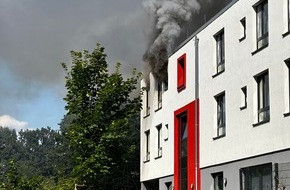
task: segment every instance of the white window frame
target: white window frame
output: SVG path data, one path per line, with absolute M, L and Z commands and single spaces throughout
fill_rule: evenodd
M 257 45 L 257 49 L 260 49 L 267 46 L 269 42 L 269 26 L 268 7 L 268 0 L 263 0 L 265 1 L 258 2 L 260 3 L 254 6 L 256 13 L 256 27 Z
M 247 108 L 247 86 L 245 86 L 241 88 L 241 105 L 240 109 L 242 110 Z
M 240 21 L 242 28 L 242 35 L 240 39 L 239 40 L 240 42 L 246 38 L 246 17 L 245 17 L 240 20 Z
M 290 58 L 284 61 L 286 66 L 286 74 L 285 81 L 286 79 L 285 86 L 286 86 L 285 93 L 285 107 L 286 107 L 284 115 L 286 118 L 286 116 L 290 116 Z
M 145 153 L 144 162 L 146 162 L 150 161 L 150 130 L 148 130 L 144 132 L 145 136 Z
M 214 35 L 214 37 L 216 41 L 216 73 L 220 73 L 224 71 L 225 69 L 225 36 L 224 29 L 223 29 L 218 32 L 218 33 Z
M 161 145 L 162 141 L 162 124 L 160 124 L 156 126 L 157 132 L 157 149 L 156 158 L 158 158 L 162 157 L 162 143 Z
M 215 96 L 216 103 L 217 107 L 216 122 L 216 137 L 214 138 L 224 137 L 226 134 L 226 109 L 225 96 L 225 92 L 223 92 Z
M 150 89 L 148 88 L 146 88 L 145 93 L 145 117 L 150 115 L 150 103 L 149 105 L 150 101 L 149 103 L 149 97 Z
M 258 123 L 264 122 L 268 122 L 270 119 L 270 98 L 269 79 L 269 74 L 268 70 L 267 70 L 256 76 L 255 75 L 255 79 L 257 83 L 257 119 Z

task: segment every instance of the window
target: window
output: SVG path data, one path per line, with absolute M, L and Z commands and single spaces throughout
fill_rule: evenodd
M 162 155 L 162 151 L 161 140 L 162 136 L 160 135 L 162 135 L 161 131 L 162 127 L 161 123 L 160 125 L 156 126 L 157 132 L 157 158 L 161 157 Z
M 186 54 L 183 54 L 179 59 L 178 57 L 177 64 L 178 62 L 177 71 L 177 90 L 180 91 L 184 89 L 185 89 L 186 85 Z
M 163 81 L 163 85 L 164 91 L 167 91 L 168 89 L 168 80 L 164 80 L 166 81 Z
M 288 31 L 290 31 L 290 0 L 287 0 L 288 8 L 288 12 L 287 10 L 288 14 Z
M 290 60 L 289 58 L 286 62 L 288 69 L 288 95 L 289 109 L 289 113 L 290 111 Z
M 240 20 L 240 22 L 242 26 L 242 35 L 240 39 L 238 40 L 240 41 L 244 40 L 246 37 L 246 19 L 244 16 L 244 18 Z
M 257 49 L 259 49 L 267 46 L 268 44 L 268 1 L 267 0 L 263 1 L 255 6 L 256 14 L 256 21 L 257 39 Z
M 163 108 L 162 107 L 162 83 L 160 82 L 158 82 L 157 87 L 157 109 Z
M 172 190 L 172 182 L 167 182 L 165 184 L 166 186 L 166 190 Z
M 217 73 L 219 73 L 225 70 L 225 51 L 224 34 L 224 30 L 222 30 L 215 35 L 216 45 L 216 51 L 217 67 Z
M 269 78 L 268 71 L 266 71 L 256 77 L 257 87 L 258 113 L 258 123 L 263 122 L 269 121 L 270 119 L 270 111 L 269 92 Z
M 212 174 L 214 185 L 214 190 L 223 190 L 223 173 L 221 172 L 213 174 Z
M 241 110 L 246 108 L 247 106 L 247 87 L 246 86 L 242 88 L 241 87 L 242 95 L 242 103 L 240 108 Z
M 166 142 L 168 139 L 169 133 L 168 124 L 165 125 L 164 139 Z
M 287 73 L 286 82 L 287 80 L 286 84 L 287 82 L 286 97 L 286 102 L 289 104 L 286 104 L 287 109 L 287 113 L 284 113 L 284 116 L 290 116 L 290 58 L 286 60 L 285 61 L 287 69 Z
M 240 169 L 240 189 L 243 190 L 272 190 L 272 165 L 270 164 L 264 164 L 266 165 L 262 165 L 245 168 Z
M 215 97 L 217 104 L 217 137 L 220 137 L 225 136 L 225 113 L 226 115 L 225 108 L 225 94 L 224 92 L 220 94 Z
M 179 157 L 179 163 L 180 189 L 182 190 L 186 190 L 187 188 L 187 177 L 188 179 L 187 172 L 187 145 L 188 129 L 187 116 L 188 115 L 184 114 L 179 117 L 179 140 L 180 138 L 179 144 L 180 148 Z
M 145 161 L 150 161 L 150 130 L 146 130 L 148 131 L 145 131 L 145 142 L 146 140 L 145 144 L 146 142 L 145 147 L 146 145 L 145 150 L 145 157 L 144 161 L 147 162 Z
M 145 100 L 146 107 L 145 110 L 145 116 L 149 116 L 150 114 L 149 98 L 149 90 L 151 90 L 147 88 L 145 92 L 146 93 L 145 96 L 146 99 Z

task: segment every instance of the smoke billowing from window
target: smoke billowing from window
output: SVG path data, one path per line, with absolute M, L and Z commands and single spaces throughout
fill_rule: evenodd
M 186 22 L 190 21 L 193 13 L 197 13 L 200 9 L 200 3 L 196 0 L 144 0 L 143 4 L 145 8 L 150 14 L 154 19 L 154 28 L 150 37 L 151 39 L 147 50 L 143 56 L 143 61 L 149 64 L 148 75 L 150 71 L 158 80 L 162 81 L 167 80 L 167 68 L 168 54 L 173 46 L 174 42 L 179 36 L 181 32 L 183 26 Z

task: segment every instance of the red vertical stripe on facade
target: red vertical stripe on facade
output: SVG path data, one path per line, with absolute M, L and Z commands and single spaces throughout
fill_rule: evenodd
M 196 152 L 196 142 L 197 142 L 199 142 L 199 133 L 196 135 L 195 125 L 196 123 L 196 118 L 197 120 L 197 126 L 199 126 L 199 122 L 198 124 L 199 118 L 199 109 L 197 109 L 198 113 L 197 114 L 197 118 L 194 117 L 196 117 L 195 110 L 195 106 L 198 106 L 198 100 L 192 102 L 185 106 L 179 109 L 174 112 L 174 189 L 176 190 L 180 190 L 180 185 L 179 162 L 179 156 L 180 150 L 179 143 L 180 139 L 179 120 L 179 116 L 182 114 L 187 113 L 188 127 L 188 161 L 187 166 L 188 166 L 187 170 L 188 182 L 187 186 L 189 190 L 190 190 L 192 186 L 193 186 L 195 190 L 196 190 L 196 160 L 199 160 L 199 144 L 198 147 L 197 145 L 198 149 Z M 198 190 L 200 190 L 200 171 L 198 168 L 198 181 Z M 198 152 L 198 155 L 195 154 Z M 196 141 L 196 137 L 198 140 Z

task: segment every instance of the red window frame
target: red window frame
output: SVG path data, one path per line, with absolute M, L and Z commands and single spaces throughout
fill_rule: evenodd
M 186 55 L 185 53 L 177 59 L 177 88 L 178 92 L 184 89 L 185 89 L 186 85 Z

